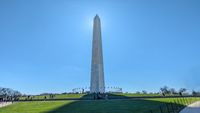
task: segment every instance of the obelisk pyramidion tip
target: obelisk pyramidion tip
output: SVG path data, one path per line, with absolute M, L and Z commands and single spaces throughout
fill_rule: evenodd
M 98 14 L 96 14 L 95 18 L 99 18 Z

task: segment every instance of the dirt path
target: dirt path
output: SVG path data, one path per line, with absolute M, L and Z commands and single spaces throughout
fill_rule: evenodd
M 198 101 L 196 102 L 192 104 L 191 104 L 182 110 L 180 113 L 200 113 L 200 101 Z
M 12 102 L 0 102 L 0 108 L 8 105 L 12 104 Z

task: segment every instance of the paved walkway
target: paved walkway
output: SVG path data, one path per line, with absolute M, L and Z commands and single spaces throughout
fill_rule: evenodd
M 12 104 L 12 102 L 0 102 L 0 108 L 8 105 Z
M 196 102 L 192 104 L 191 104 L 182 110 L 180 113 L 200 113 L 200 101 L 198 101 Z

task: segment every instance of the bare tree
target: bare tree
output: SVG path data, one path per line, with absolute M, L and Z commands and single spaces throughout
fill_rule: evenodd
M 179 95 L 182 96 L 184 92 L 188 91 L 187 90 L 186 88 L 180 88 L 179 91 Z
M 176 94 L 176 90 L 174 88 L 170 88 L 169 91 L 171 95 Z
M 136 94 L 142 94 L 138 91 L 136 91 Z
M 10 100 L 14 99 L 14 100 L 18 97 L 22 95 L 20 92 L 9 88 L 4 88 L 0 87 L 0 96 L 2 96 L 2 97 Z
M 160 88 L 160 90 L 163 95 L 164 96 L 166 95 L 164 94 L 169 94 L 169 92 L 170 92 L 168 87 L 167 86 L 163 86 L 165 87 Z
M 147 94 L 147 91 L 146 90 L 142 90 L 142 94 Z

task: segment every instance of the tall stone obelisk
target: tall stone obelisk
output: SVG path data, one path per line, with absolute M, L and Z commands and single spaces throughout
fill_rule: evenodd
M 91 80 L 90 89 L 90 93 L 104 93 L 105 91 L 104 73 L 103 62 L 103 54 L 102 47 L 101 30 L 101 24 L 100 19 L 98 15 L 97 14 L 94 18 L 93 29 L 93 34 L 92 51 L 92 56 L 91 73 Z

